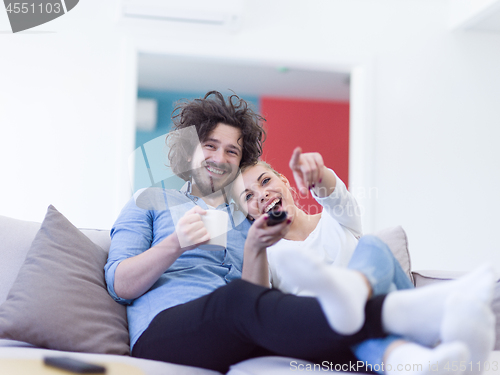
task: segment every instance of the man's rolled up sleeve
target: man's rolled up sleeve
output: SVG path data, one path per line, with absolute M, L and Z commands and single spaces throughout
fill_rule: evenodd
M 107 290 L 114 300 L 122 304 L 131 304 L 134 300 L 124 299 L 116 294 L 114 287 L 116 269 L 123 260 L 133 257 L 147 250 L 151 247 L 152 239 L 152 212 L 138 207 L 137 206 L 134 198 L 131 198 L 121 212 L 111 231 L 111 244 L 107 262 L 104 268 L 105 274 L 105 279 L 107 286 Z

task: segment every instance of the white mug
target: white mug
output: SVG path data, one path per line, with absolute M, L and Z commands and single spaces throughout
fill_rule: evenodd
M 207 230 L 210 235 L 210 240 L 206 243 L 199 246 L 200 249 L 207 250 L 223 250 L 226 248 L 227 240 L 227 234 L 228 220 L 229 216 L 226 211 L 221 211 L 213 209 L 206 210 L 206 215 L 200 215 L 203 222 Z

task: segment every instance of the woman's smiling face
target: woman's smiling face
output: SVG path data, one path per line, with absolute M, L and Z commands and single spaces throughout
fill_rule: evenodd
M 275 172 L 260 164 L 247 168 L 242 174 L 242 177 L 234 187 L 235 199 L 242 210 L 255 219 L 273 210 L 283 210 L 287 211 L 290 217 L 295 206 L 293 198 L 290 191 L 290 185 L 287 179 L 283 175 L 278 176 Z

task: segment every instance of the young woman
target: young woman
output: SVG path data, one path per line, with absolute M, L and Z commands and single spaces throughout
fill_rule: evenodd
M 364 320 L 364 305 L 369 298 L 399 289 L 411 289 L 412 284 L 386 245 L 374 236 L 361 237 L 362 229 L 356 201 L 333 171 L 325 167 L 321 155 L 317 153 L 302 153 L 298 147 L 291 156 L 290 167 L 300 192 L 304 194 L 309 190 L 317 201 L 324 207 L 320 214 L 309 215 L 297 206 L 288 179 L 266 163 L 259 162 L 242 170 L 242 178 L 234 186 L 235 200 L 251 222 L 276 211 L 287 211 L 289 230 L 283 239 L 272 245 L 265 251 L 246 245 L 242 278 L 265 287 L 271 285 L 286 292 L 302 295 L 313 295 L 317 297 L 333 329 L 340 333 L 351 334 L 361 327 Z M 444 367 L 454 361 L 467 361 L 461 348 L 452 341 L 464 341 L 468 344 L 472 363 L 485 360 L 491 347 L 493 327 L 489 332 L 487 328 L 473 334 L 464 334 L 465 328 L 456 326 L 434 336 L 411 337 L 420 344 L 407 341 L 395 335 L 386 338 L 369 340 L 352 347 L 355 356 L 373 366 L 380 373 L 400 373 L 402 368 L 397 365 L 420 364 L 424 366 L 408 366 L 405 373 L 436 373 L 436 367 L 432 368 L 427 364 L 439 362 L 439 373 L 449 373 Z M 253 228 L 256 235 L 266 239 L 267 226 L 261 224 L 259 228 Z M 479 306 L 488 305 L 488 295 L 482 300 L 475 301 Z M 479 351 L 474 343 L 482 341 L 488 342 Z M 483 313 L 484 321 L 492 322 L 488 313 Z M 475 323 L 482 317 L 469 313 Z M 434 347 L 444 336 L 447 342 Z M 357 270 L 358 274 L 347 271 L 341 267 Z M 467 303 L 463 302 L 461 307 L 467 311 Z

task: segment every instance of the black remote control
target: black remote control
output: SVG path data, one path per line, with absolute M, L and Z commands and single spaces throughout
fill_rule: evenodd
M 45 365 L 54 367 L 68 371 L 81 374 L 89 374 L 106 373 L 106 368 L 102 366 L 79 360 L 69 357 L 45 357 L 44 360 Z
M 285 211 L 272 211 L 268 213 L 268 217 L 267 224 L 269 226 L 273 226 L 278 224 L 282 222 L 287 219 L 287 212 Z

